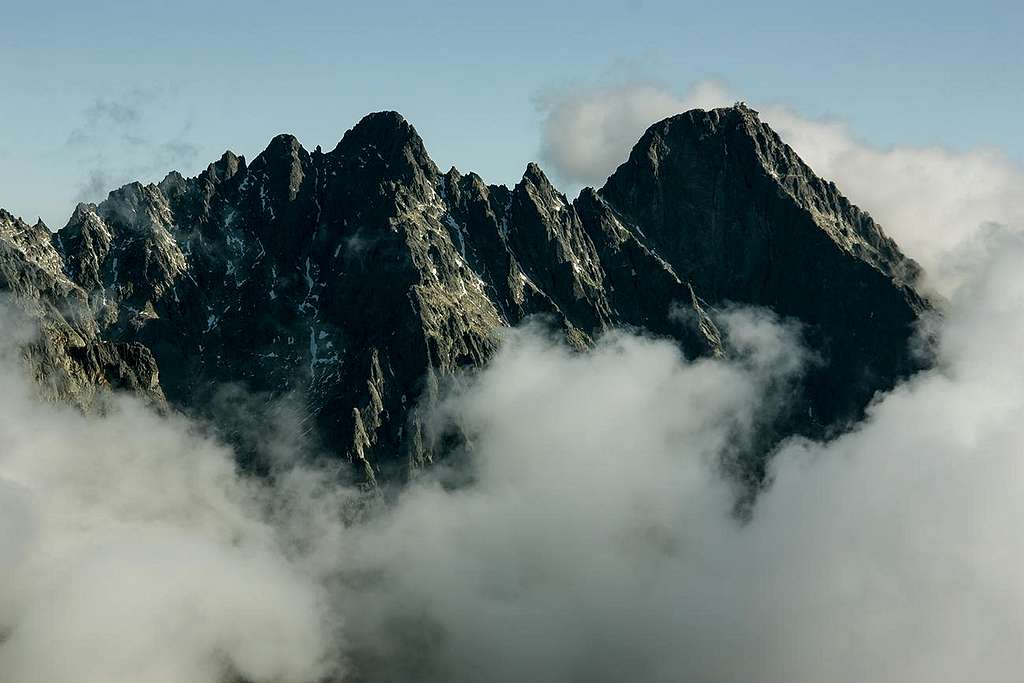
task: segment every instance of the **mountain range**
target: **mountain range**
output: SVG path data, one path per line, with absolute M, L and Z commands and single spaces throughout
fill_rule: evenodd
M 674 340 L 688 357 L 729 356 L 732 352 L 715 319 L 732 305 L 762 306 L 800 324 L 804 342 L 817 359 L 797 383 L 784 417 L 771 428 L 766 444 L 787 433 L 827 438 L 859 418 L 874 395 L 921 368 L 924 361 L 910 349 L 919 318 L 934 307 L 916 284 L 921 271 L 867 214 L 816 174 L 749 107 L 682 112 L 651 126 L 601 189 L 586 188 L 570 202 L 532 162 L 515 187 L 488 184 L 476 174 L 438 170 L 412 125 L 396 112 L 371 113 L 347 132 L 333 150 L 307 150 L 291 135 L 279 135 L 251 162 L 229 151 L 194 178 L 171 172 L 159 184 L 132 183 L 114 191 L 100 204 L 81 204 L 57 233 L 0 210 L 0 290 L 10 290 L 42 332 L 22 352 L 44 396 L 90 409 L 111 389 L 135 392 L 158 407 L 215 421 L 224 387 L 241 387 L 247 395 L 297 403 L 303 432 L 333 458 L 350 461 L 364 481 L 397 480 L 443 456 L 444 448 L 426 434 L 425 413 L 450 377 L 485 364 L 500 345 L 504 329 L 538 317 L 575 347 L 584 351 L 607 331 L 623 327 Z M 764 474 L 760 455 L 744 464 L 742 475 L 756 480 Z

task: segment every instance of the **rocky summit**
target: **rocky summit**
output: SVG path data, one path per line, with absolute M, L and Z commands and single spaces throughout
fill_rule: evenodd
M 394 111 L 370 114 L 348 131 L 332 151 L 307 151 L 291 135 L 278 135 L 251 163 L 229 151 L 193 179 L 173 172 L 157 185 L 127 184 L 98 205 L 81 204 L 58 234 L 0 211 L 0 288 L 12 291 L 43 331 L 24 353 L 48 395 L 87 406 L 105 389 L 127 389 L 190 414 L 203 415 L 221 386 L 231 385 L 264 397 L 300 397 L 302 423 L 334 457 L 351 460 L 368 481 L 400 476 L 441 456 L 426 436 L 422 412 L 447 376 L 485 363 L 499 345 L 500 331 L 534 315 L 547 316 L 573 346 L 584 350 L 604 331 L 622 326 L 677 340 L 688 357 L 729 354 L 714 319 L 726 304 L 754 304 L 801 322 L 806 342 L 819 358 L 797 387 L 789 415 L 775 431 L 823 437 L 860 417 L 873 395 L 920 368 L 909 344 L 919 317 L 930 305 L 914 287 L 919 270 L 869 216 L 818 176 L 748 107 L 682 113 L 651 126 L 601 189 L 586 189 L 572 202 L 556 189 L 537 165 L 531 163 L 516 186 L 490 185 L 475 174 L 438 170 L 413 127 Z

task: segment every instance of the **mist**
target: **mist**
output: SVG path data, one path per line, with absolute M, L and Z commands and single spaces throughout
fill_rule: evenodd
M 1022 665 L 1024 547 L 1016 524 L 1023 512 L 1019 455 L 1024 436 L 1024 365 L 1012 341 L 1024 334 L 1024 283 L 1019 275 L 1024 239 L 1007 232 L 993 232 L 977 250 L 976 269 L 958 290 L 938 331 L 937 366 L 877 400 L 864 423 L 832 443 L 786 442 L 772 461 L 770 488 L 759 497 L 748 524 L 730 514 L 736 493 L 717 464 L 779 404 L 781 387 L 802 367 L 798 331 L 762 313 L 733 312 L 726 326 L 735 361 L 686 360 L 668 342 L 614 334 L 582 357 L 534 331 L 516 331 L 492 364 L 447 407 L 472 437 L 475 484 L 456 493 L 427 482 L 413 487 L 387 513 L 349 538 L 350 559 L 386 578 L 345 600 L 358 608 L 362 652 L 377 650 L 388 680 L 435 680 L 998 681 L 1014 677 Z
M 21 683 L 75 681 L 82 683 L 128 681 L 161 683 L 221 681 L 237 674 L 253 681 L 311 681 L 339 667 L 329 644 L 334 633 L 334 616 L 325 612 L 322 588 L 302 564 L 302 556 L 287 552 L 287 539 L 270 523 L 271 511 L 285 496 L 285 488 L 246 479 L 237 473 L 232 454 L 182 417 L 161 416 L 134 398 L 116 397 L 101 415 L 86 416 L 72 408 L 38 402 L 25 378 L 15 343 L 32 332 L 27 321 L 5 306 L 1 316 L 0 381 L 5 390 L 0 400 L 0 549 L 0 678 Z
M 32 335 L 31 324 L 5 307 L 0 327 L 0 608 L 0 678 L 21 683 L 236 683 L 318 683 L 329 680 L 746 681 L 813 683 L 821 681 L 1006 681 L 1024 666 L 1024 546 L 1018 527 L 1024 511 L 1024 479 L 1019 462 L 1024 435 L 1024 274 L 1024 239 L 1012 219 L 1020 178 L 1010 166 L 995 185 L 942 197 L 948 209 L 935 223 L 914 211 L 944 186 L 919 193 L 913 182 L 970 176 L 975 157 L 943 152 L 911 175 L 894 155 L 850 193 L 879 200 L 865 206 L 932 271 L 932 283 L 949 300 L 922 331 L 935 340 L 935 366 L 875 399 L 864 422 L 828 444 L 793 438 L 780 445 L 748 520 L 735 516 L 738 491 L 724 466 L 787 404 L 790 388 L 813 358 L 802 348 L 800 325 L 755 308 L 717 311 L 729 351 L 728 359 L 687 359 L 671 341 L 620 331 L 608 333 L 587 353 L 574 352 L 540 322 L 507 332 L 497 356 L 484 370 L 452 380 L 428 420 L 438 438 L 456 428 L 466 435 L 466 447 L 398 492 L 364 493 L 288 445 L 288 424 L 263 425 L 256 435 L 276 450 L 271 476 L 255 480 L 237 470 L 233 453 L 202 425 L 177 415 L 159 415 L 132 397 L 118 396 L 98 415 L 37 401 L 20 363 L 17 347 Z M 857 150 L 831 156 L 798 139 L 794 146 L 822 173 L 857 169 L 856 155 L 895 153 Z M 888 179 L 901 172 L 909 179 L 893 193 Z

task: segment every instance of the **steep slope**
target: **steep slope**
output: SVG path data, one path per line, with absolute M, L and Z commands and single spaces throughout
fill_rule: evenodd
M 159 386 L 157 365 L 150 351 L 139 343 L 113 343 L 100 339 L 97 325 L 86 302 L 87 293 L 65 276 L 63 263 L 52 242 L 52 234 L 41 222 L 30 226 L 0 208 L 0 293 L 6 293 L 19 303 L 28 321 L 15 320 L 8 311 L 0 324 L 35 325 L 22 350 L 30 371 L 45 398 L 72 402 L 84 408 L 92 407 L 104 391 L 122 389 L 140 394 L 157 404 L 162 404 L 163 396 Z M 2 330 L 7 334 L 13 334 L 14 330 Z
M 513 188 L 486 184 L 477 175 L 438 171 L 412 126 L 394 111 L 368 115 L 346 134 L 334 150 L 306 152 L 293 136 L 279 135 L 250 163 L 229 152 L 194 179 L 171 173 L 158 185 L 127 184 L 98 205 L 80 205 L 43 258 L 60 287 L 89 305 L 87 318 L 111 348 L 149 348 L 159 367 L 161 386 L 171 404 L 192 413 L 211 415 L 217 391 L 226 384 L 241 384 L 251 393 L 300 401 L 303 429 L 318 436 L 327 450 L 361 465 L 367 479 L 395 475 L 434 459 L 417 409 L 430 404 L 440 381 L 460 368 L 480 366 L 494 353 L 502 329 L 534 315 L 547 316 L 580 349 L 610 327 L 629 326 L 676 339 L 688 355 L 728 354 L 714 321 L 714 307 L 728 302 L 761 304 L 806 323 L 809 341 L 823 359 L 794 399 L 791 419 L 777 429 L 819 434 L 859 415 L 872 394 L 917 368 L 906 347 L 915 319 L 928 306 L 911 285 L 916 269 L 870 219 L 814 174 L 747 108 L 681 114 L 651 127 L 605 187 L 569 202 L 533 163 Z M 30 259 L 22 258 L 19 272 L 31 271 Z M 58 291 L 33 297 L 57 301 Z
M 660 254 L 709 301 L 756 304 L 803 322 L 809 343 L 824 361 L 807 379 L 806 406 L 813 424 L 823 428 L 858 416 L 875 391 L 890 387 L 894 380 L 920 368 L 907 351 L 917 318 L 929 305 L 912 287 L 920 271 L 866 214 L 841 195 L 835 185 L 818 178 L 779 137 L 747 106 L 707 111 L 696 110 L 667 119 L 651 127 L 593 200 L 608 205 L 648 247 Z

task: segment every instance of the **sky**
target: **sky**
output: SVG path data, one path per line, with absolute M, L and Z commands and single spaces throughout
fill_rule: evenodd
M 1024 140 L 1018 129 L 1024 97 L 1024 57 L 1017 34 L 1024 16 L 1024 6 L 1016 2 L 821 2 L 723 3 L 634 0 L 619 2 L 377 2 L 155 2 L 8 2 L 4 5 L 0 65 L 0 206 L 33 221 L 39 215 L 55 230 L 63 225 L 77 201 L 100 201 L 109 190 L 131 180 L 158 181 L 171 168 L 195 175 L 227 148 L 252 159 L 277 132 L 292 132 L 309 150 L 319 144 L 329 149 L 365 112 L 398 109 L 417 127 L 437 165 L 477 171 L 491 182 L 516 183 L 528 161 L 542 158 L 543 130 L 552 106 L 565 92 L 612 83 L 649 83 L 680 96 L 695 84 L 711 82 L 757 106 L 784 105 L 812 120 L 843 120 L 854 137 L 871 145 L 940 146 L 957 152 L 993 148 L 1017 164 L 1024 162 Z M 552 176 L 571 192 L 580 180 L 555 168 Z

